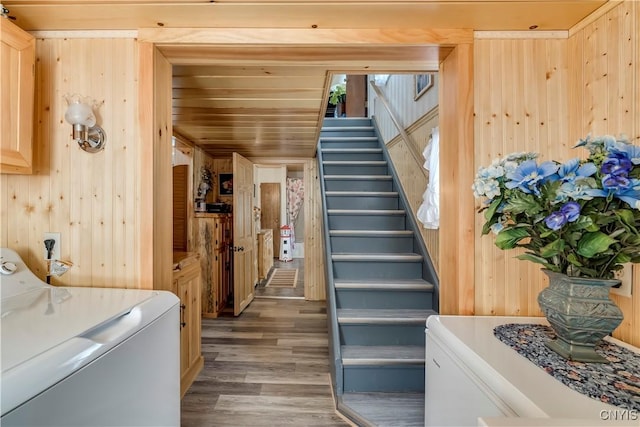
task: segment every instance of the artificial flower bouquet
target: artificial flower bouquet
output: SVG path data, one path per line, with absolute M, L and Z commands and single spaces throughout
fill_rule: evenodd
M 494 161 L 490 166 L 479 168 L 472 187 L 475 197 L 487 198 L 479 212 L 484 212 L 485 221 L 482 234 L 493 232 L 496 236 L 495 244 L 502 249 L 523 248 L 527 251 L 516 258 L 542 264 L 546 269 L 571 276 L 611 279 L 617 270 L 621 270 L 624 263 L 640 263 L 640 147 L 630 144 L 626 138 L 616 138 L 611 136 L 587 137 L 575 146 L 587 148 L 589 155 L 586 159 L 575 158 L 563 163 L 552 160 L 539 163 L 537 153 L 515 153 Z

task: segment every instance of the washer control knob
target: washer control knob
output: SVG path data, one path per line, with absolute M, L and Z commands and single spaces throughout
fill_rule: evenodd
M 2 261 L 1 263 L 0 261 L 0 272 L 1 274 L 10 275 L 14 273 L 17 269 L 17 267 L 14 263 L 6 261 Z

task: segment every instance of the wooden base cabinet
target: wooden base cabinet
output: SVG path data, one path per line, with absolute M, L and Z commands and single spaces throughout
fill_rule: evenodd
M 233 255 L 231 251 L 232 241 L 233 218 L 231 214 L 196 213 L 194 223 L 194 236 L 193 240 L 194 248 L 200 255 L 203 281 L 202 286 L 202 317 L 216 318 L 225 307 L 232 291 L 233 281 Z
M 272 229 L 262 229 L 258 234 L 258 253 L 257 257 L 258 261 L 258 279 L 262 280 L 266 278 L 274 262 L 273 245 L 273 233 Z
M 181 383 L 181 397 L 185 394 L 203 367 L 203 358 L 201 352 L 201 273 L 198 254 L 182 252 L 174 254 L 173 292 L 180 298 L 180 361 Z

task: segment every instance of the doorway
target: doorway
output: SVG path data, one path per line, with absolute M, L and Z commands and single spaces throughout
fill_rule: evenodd
M 141 161 L 140 166 L 140 185 L 147 190 L 141 193 L 139 215 L 153 219 L 143 228 L 140 240 L 140 288 L 169 287 L 171 280 L 171 235 L 164 230 L 171 230 L 171 198 L 163 196 L 171 185 L 167 159 L 171 154 L 168 138 L 172 133 L 171 87 L 172 65 L 199 59 L 203 64 L 218 61 L 216 55 L 202 56 L 202 52 L 221 46 L 245 45 L 253 42 L 261 46 L 287 46 L 280 33 L 258 34 L 261 30 L 253 30 L 244 37 L 231 40 L 228 32 L 210 32 L 206 34 L 183 34 L 179 41 L 169 32 L 163 29 L 153 29 L 144 33 L 138 49 L 140 76 L 139 80 Z M 415 31 L 403 35 L 402 41 L 378 38 L 375 32 L 355 33 L 351 30 L 324 32 L 299 30 L 307 37 L 301 42 L 300 34 L 296 35 L 297 47 L 288 52 L 287 60 L 294 61 L 305 56 L 311 49 L 318 56 L 317 47 L 330 43 L 338 53 L 348 53 L 351 48 L 356 53 L 368 55 L 367 72 L 386 71 L 390 68 L 404 67 L 402 71 L 440 71 L 442 77 L 439 93 L 442 100 L 440 104 L 440 133 L 442 141 L 451 141 L 456 143 L 442 145 L 440 156 L 442 164 L 459 164 L 466 165 L 447 178 L 447 189 L 461 188 L 473 180 L 474 168 L 467 166 L 473 162 L 474 138 L 473 99 L 473 31 L 453 30 L 441 33 Z M 311 300 L 326 298 L 325 283 L 324 249 L 322 243 L 322 216 L 317 194 L 317 164 L 303 158 L 305 179 L 315 194 L 309 198 L 309 210 L 306 214 L 307 244 L 305 248 L 306 268 L 305 292 Z M 440 259 L 473 259 L 473 245 L 468 245 L 469 235 L 474 228 L 473 197 L 460 198 L 456 191 L 442 191 L 440 205 L 448 205 L 458 215 L 441 221 L 440 234 L 457 237 L 440 242 Z M 445 271 L 440 278 L 441 283 L 449 285 L 441 300 L 442 312 L 458 312 L 460 292 L 473 293 L 473 287 L 468 285 L 474 276 L 474 262 L 468 262 L 458 268 Z M 255 51 L 236 49 L 235 64 L 254 59 Z M 197 38 L 199 50 L 192 50 L 192 59 L 185 58 L 180 49 Z M 393 61 L 389 61 L 390 51 L 384 48 L 392 45 L 398 47 L 392 51 L 400 55 Z M 423 53 L 438 52 L 438 57 L 428 61 Z M 350 47 L 349 42 L 359 36 L 357 48 Z M 334 68 L 342 68 L 339 58 L 332 62 Z M 332 54 L 335 59 L 346 56 Z
M 261 229 L 271 229 L 273 238 L 273 252 L 274 258 L 278 258 L 280 253 L 280 228 L 282 223 L 281 216 L 281 208 L 282 204 L 281 193 L 281 187 L 280 183 L 264 182 L 260 184 L 261 223 L 260 224 Z

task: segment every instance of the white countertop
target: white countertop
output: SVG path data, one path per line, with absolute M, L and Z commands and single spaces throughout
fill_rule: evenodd
M 466 365 L 516 413 L 522 417 L 541 418 L 549 417 L 563 419 L 590 419 L 596 421 L 601 420 L 601 410 L 620 410 L 620 409 L 583 395 L 566 386 L 494 336 L 493 329 L 497 326 L 510 323 L 548 324 L 544 318 L 538 317 L 455 316 L 430 316 L 426 325 L 431 336 L 449 349 L 460 361 Z M 638 349 L 614 339 L 609 340 L 638 353 Z M 636 421 L 636 425 L 640 425 L 640 421 Z

